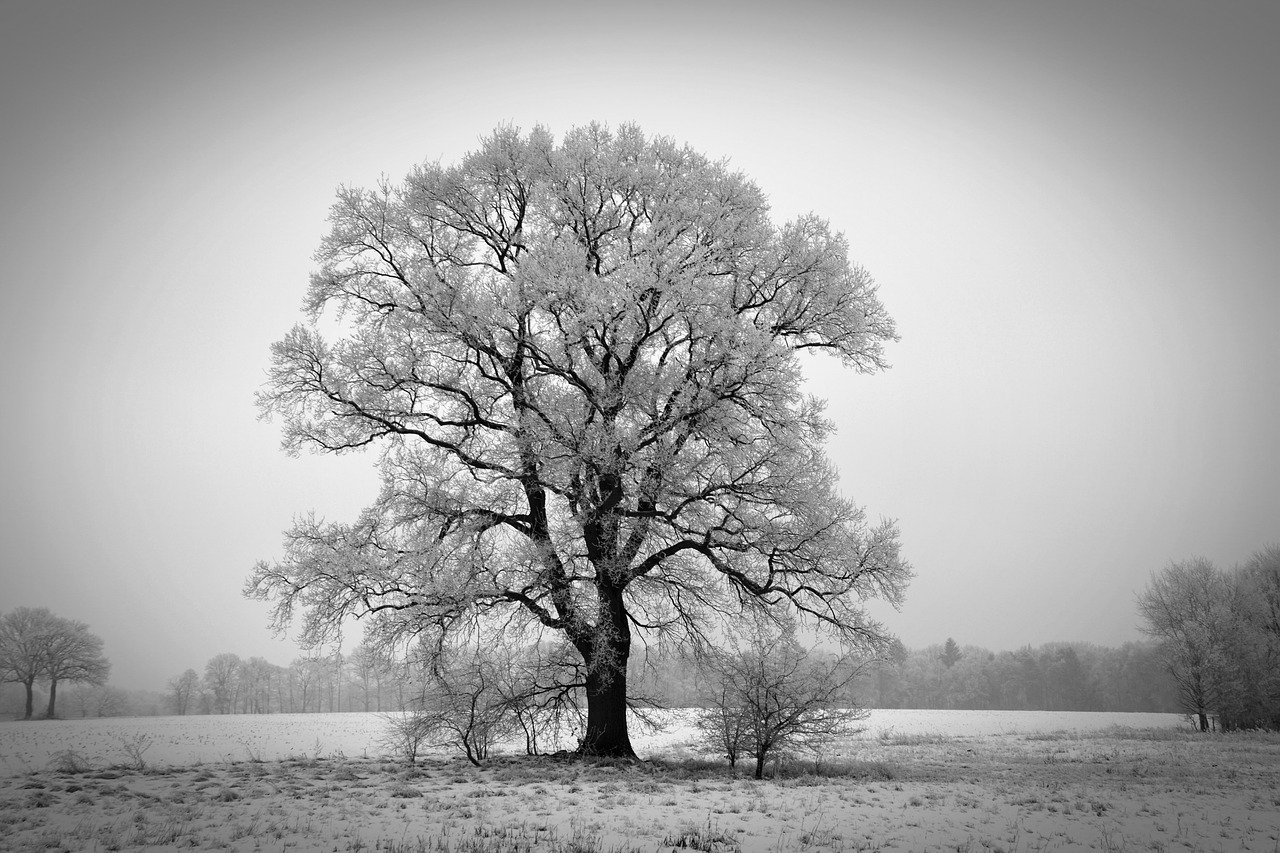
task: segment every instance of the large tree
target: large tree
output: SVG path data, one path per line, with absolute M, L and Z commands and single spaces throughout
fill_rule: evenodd
M 47 635 L 58 618 L 46 608 L 34 608 L 20 607 L 0 617 L 0 679 L 21 683 L 25 689 L 24 720 L 32 719 L 34 711 L 34 683 L 45 675 L 46 668 L 45 648 Z
M 558 146 L 548 131 L 500 128 L 454 166 L 422 165 L 397 184 L 340 189 L 305 305 L 309 320 L 273 346 L 270 377 L 259 399 L 262 413 L 282 419 L 285 449 L 341 453 L 379 445 L 382 486 L 378 499 L 350 524 L 302 518 L 287 535 L 283 559 L 256 565 L 245 592 L 274 602 L 273 624 L 284 630 L 301 611 L 304 643 L 330 643 L 350 617 L 372 616 L 366 635 L 379 643 L 431 639 L 440 644 L 491 616 L 563 635 L 579 653 L 588 710 L 583 753 L 628 755 L 626 664 L 635 628 L 698 642 L 720 617 L 742 610 L 785 608 L 855 644 L 879 646 L 887 635 L 862 609 L 868 596 L 898 604 L 909 576 L 893 522 L 867 524 L 862 510 L 840 495 L 822 446 L 831 429 L 819 400 L 804 394 L 799 352 L 827 352 L 857 372 L 884 368 L 882 344 L 896 336 L 869 274 L 849 262 L 846 240 L 815 215 L 774 226 L 762 191 L 728 166 L 629 125 L 614 132 L 595 124 L 570 131 Z M 322 321 L 337 324 L 329 339 L 318 330 Z
M 1154 573 L 1138 598 L 1138 610 L 1144 621 L 1141 630 L 1158 641 L 1166 666 L 1178 684 L 1180 704 L 1187 713 L 1194 716 L 1201 731 L 1209 731 L 1209 713 L 1217 711 L 1220 704 L 1220 675 L 1224 660 L 1223 627 L 1228 589 L 1226 578 L 1208 559 L 1198 557 L 1168 564 L 1160 573 Z
M 104 685 L 111 666 L 102 653 L 103 641 L 89 631 L 85 623 L 57 616 L 46 608 L 32 608 L 20 607 L 0 618 L 0 671 L 4 672 L 4 680 L 18 681 L 25 686 L 26 696 L 24 719 L 31 719 L 33 714 L 33 686 L 37 680 L 47 680 L 49 685 L 46 717 L 53 719 L 56 714 L 57 689 L 60 682 L 84 682 L 96 685 Z
M 59 682 L 80 682 L 100 686 L 105 684 L 110 670 L 110 663 L 103 654 L 103 641 L 97 636 L 89 632 L 87 624 L 79 621 L 55 617 L 53 628 L 46 636 L 45 649 L 46 668 L 45 675 L 49 681 L 48 702 L 46 716 L 52 720 L 56 715 L 55 706 Z

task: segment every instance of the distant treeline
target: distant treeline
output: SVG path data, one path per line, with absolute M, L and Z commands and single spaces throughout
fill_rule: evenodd
M 160 692 L 148 690 L 127 690 L 107 684 L 101 685 L 76 684 L 66 688 L 59 687 L 57 705 L 59 718 L 66 719 L 130 716 L 155 716 L 171 714 L 168 701 Z M 23 715 L 24 696 L 22 686 L 17 684 L 0 684 L 0 719 L 21 719 Z M 35 685 L 33 690 L 37 704 L 42 706 L 47 700 L 47 692 L 42 685 Z
M 898 645 L 889 659 L 868 664 L 849 687 L 845 701 L 852 706 L 883 708 L 1174 712 L 1178 711 L 1177 688 L 1154 644 L 1135 642 L 1112 648 L 1083 643 L 1057 643 L 1000 652 L 949 642 L 913 651 Z M 350 653 L 298 658 L 285 667 L 258 657 L 243 659 L 227 652 L 210 659 L 200 673 L 191 668 L 170 680 L 164 692 L 125 692 L 112 687 L 72 688 L 62 705 L 65 717 L 170 714 L 312 713 L 362 711 L 392 712 L 407 708 L 420 689 L 403 664 L 384 661 L 362 645 Z M 701 705 L 702 680 L 696 662 L 680 656 L 641 649 L 633 656 L 629 681 L 632 693 L 674 708 Z M 21 705 L 19 695 L 7 690 L 0 695 L 0 713 L 12 714 Z
M 960 646 L 952 641 L 912 651 L 898 645 L 889 660 L 869 663 L 850 685 L 847 698 L 848 704 L 870 708 L 1178 712 L 1177 688 L 1154 644 L 1133 642 L 1114 648 L 1082 643 L 1054 643 L 997 653 L 977 646 Z M 697 667 L 690 661 L 641 652 L 631 679 L 633 688 L 673 706 L 697 705 L 700 685 Z

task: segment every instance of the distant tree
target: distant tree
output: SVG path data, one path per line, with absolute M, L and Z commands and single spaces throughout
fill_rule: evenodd
M 1270 546 L 1258 551 L 1243 565 L 1224 572 L 1202 557 L 1175 562 L 1153 577 L 1137 601 L 1146 632 L 1159 641 L 1160 652 L 1178 684 L 1181 706 L 1196 717 L 1200 730 L 1208 730 L 1212 714 L 1223 730 L 1250 729 L 1280 729 L 1280 546 Z
M 1225 613 L 1227 587 L 1222 573 L 1206 558 L 1193 558 L 1185 561 L 1170 563 L 1161 573 L 1153 574 L 1138 600 L 1138 609 L 1144 621 L 1142 631 L 1159 641 L 1165 663 L 1178 685 L 1180 702 L 1184 710 L 1195 717 L 1201 732 L 1210 730 L 1209 715 L 1219 704 L 1218 681 L 1222 651 L 1221 621 Z
M 108 685 L 97 685 L 89 691 L 94 717 L 108 717 L 123 716 L 129 714 L 133 711 L 131 700 L 127 691 Z
M 948 669 L 952 668 L 963 656 L 963 655 L 958 645 L 953 638 L 948 637 L 943 646 L 942 651 L 939 657 L 944 666 Z
M 327 692 L 327 687 L 329 663 L 324 656 L 314 655 L 305 655 L 294 659 L 289 666 L 289 674 L 295 689 L 296 705 L 293 710 L 304 713 L 313 710 L 318 713 L 324 711 L 324 699 Z
M 46 608 L 35 608 L 19 607 L 0 618 L 0 676 L 7 682 L 22 683 L 26 694 L 23 720 L 32 720 L 34 709 L 34 684 L 47 672 L 46 637 L 51 632 L 57 618 Z
M 240 658 L 233 653 L 223 653 L 215 656 L 206 663 L 204 675 L 205 685 L 211 695 L 214 713 L 219 714 L 229 714 L 235 712 L 239 691 L 238 681 L 241 662 Z
M 1255 619 L 1260 630 L 1273 639 L 1280 640 L 1280 545 L 1273 544 L 1265 547 L 1257 552 L 1247 561 L 1241 573 L 1251 597 L 1257 604 Z
M 327 702 L 327 710 L 331 713 L 341 709 L 343 676 L 345 665 L 345 659 L 341 651 L 335 649 L 329 654 L 319 659 L 319 669 L 321 681 L 321 689 L 323 697 Z
M 1083 711 L 1090 710 L 1093 702 L 1092 691 L 1085 671 L 1075 647 L 1070 644 L 1056 643 L 1041 648 L 1041 670 L 1044 674 L 1047 710 Z
M 111 665 L 103 654 L 103 640 L 89 632 L 87 624 L 79 621 L 55 617 L 49 630 L 45 635 L 45 676 L 49 682 L 48 701 L 46 716 L 51 719 L 56 718 L 56 707 L 57 688 L 60 682 L 80 682 L 98 686 L 105 685 Z
M 352 685 L 347 692 L 358 697 L 362 711 L 381 710 L 377 688 L 377 673 L 380 663 L 378 654 L 369 644 L 361 642 L 347 658 L 348 670 Z M 370 707 L 377 704 L 376 708 Z
M 616 132 L 593 125 L 570 131 L 559 146 L 548 131 L 500 128 L 456 166 L 423 165 L 398 184 L 340 190 L 307 299 L 308 319 L 275 344 L 260 411 L 283 419 L 285 449 L 340 453 L 379 444 L 383 487 L 376 501 L 351 525 L 302 518 L 290 533 L 282 561 L 258 564 L 245 586 L 248 596 L 274 601 L 273 624 L 283 631 L 301 614 L 303 643 L 317 648 L 337 638 L 351 616 L 373 617 L 374 635 L 391 642 L 471 630 L 480 622 L 512 620 L 563 634 L 583 662 L 588 718 L 582 753 L 634 756 L 627 725 L 627 675 L 633 630 L 658 631 L 696 643 L 713 620 L 736 620 L 739 609 L 798 612 L 850 643 L 878 649 L 888 637 L 862 607 L 868 597 L 898 603 L 910 575 L 892 522 L 869 525 L 862 510 L 838 494 L 835 473 L 821 449 L 831 429 L 819 402 L 803 393 L 800 351 L 830 354 L 862 373 L 885 368 L 882 346 L 897 336 L 869 274 L 849 262 L 847 241 L 815 215 L 775 226 L 762 191 L 725 165 L 628 125 Z M 345 317 L 343 338 L 328 342 L 315 323 L 330 310 Z
M 1218 631 L 1224 651 L 1218 676 L 1219 719 L 1224 730 L 1245 729 L 1280 730 L 1280 546 L 1271 546 L 1256 553 L 1243 565 L 1228 573 L 1225 579 L 1229 587 L 1227 606 L 1221 610 L 1222 616 Z
M 263 658 L 255 656 L 239 662 L 236 677 L 238 688 L 240 709 L 241 713 L 269 713 L 271 709 L 272 684 L 280 669 Z
M 859 670 L 846 658 L 818 656 L 799 645 L 794 626 L 784 622 L 779 629 L 760 624 L 731 641 L 729 651 L 710 650 L 705 657 L 709 706 L 699 725 L 711 747 L 722 751 L 734 766 L 740 754 L 750 755 L 755 759 L 754 778 L 762 778 L 768 758 L 782 751 L 796 749 L 818 752 L 838 736 L 852 731 L 853 722 L 866 716 L 864 710 L 837 707 L 837 699 Z
M 85 623 L 56 616 L 46 608 L 23 608 L 14 610 L 0 619 L 0 673 L 5 681 L 13 681 L 23 684 L 26 692 L 24 719 L 31 719 L 33 715 L 33 686 L 37 680 L 48 681 L 46 717 L 55 718 L 58 684 L 66 682 L 80 682 L 97 685 L 104 684 L 111 666 L 102 653 L 102 640 L 89 632 Z
M 169 680 L 167 699 L 172 712 L 177 715 L 186 715 L 192 707 L 193 700 L 197 698 L 200 687 L 200 675 L 193 669 L 189 668 L 180 675 Z

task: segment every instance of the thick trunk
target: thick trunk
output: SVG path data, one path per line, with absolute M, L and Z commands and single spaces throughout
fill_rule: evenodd
M 637 757 L 629 738 L 627 715 L 627 666 L 630 649 L 630 629 L 620 590 L 603 586 L 598 589 L 600 608 L 600 626 L 591 636 L 576 643 L 587 667 L 586 692 L 588 711 L 587 727 L 579 752 L 584 755 L 632 758 Z
M 57 679 L 51 679 L 50 684 L 47 710 L 45 716 L 49 719 L 55 719 L 55 707 L 57 687 Z
M 1201 709 L 1198 713 L 1199 728 L 1201 732 L 1207 732 L 1209 729 L 1209 723 L 1206 710 Z
M 754 778 L 759 779 L 763 779 L 765 765 L 766 755 L 762 753 L 756 756 Z
M 24 720 L 31 720 L 33 716 L 33 681 L 24 681 L 25 693 L 25 709 Z
M 625 655 L 608 661 L 621 660 L 618 671 L 608 671 L 614 668 L 607 664 L 601 667 L 607 671 L 602 674 L 592 673 L 588 676 L 586 688 L 588 711 L 587 729 L 579 751 L 585 755 L 634 758 L 636 755 L 629 738 L 627 719 L 626 684 L 626 664 Z

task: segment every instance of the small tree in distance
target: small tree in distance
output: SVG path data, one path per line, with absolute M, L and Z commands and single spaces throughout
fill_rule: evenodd
M 56 706 L 57 688 L 60 682 L 78 682 L 101 686 L 105 684 L 110 670 L 110 663 L 102 653 L 103 641 L 89 631 L 85 623 L 69 619 L 55 618 L 52 631 L 46 635 L 45 650 L 45 675 L 49 681 L 48 701 L 46 717 L 53 720 L 56 716 Z
M 22 683 L 26 692 L 24 719 L 33 719 L 33 687 L 37 680 L 47 680 L 49 685 L 46 718 L 56 718 L 57 685 L 63 682 L 81 682 L 99 686 L 105 683 L 111 665 L 102 654 L 103 640 L 89 632 L 85 623 L 57 616 L 46 608 L 20 607 L 0 618 L 0 679 Z
M 838 737 L 854 733 L 854 724 L 867 715 L 865 710 L 836 707 L 847 686 L 860 670 L 848 657 L 824 656 L 806 650 L 797 639 L 794 625 L 784 623 L 778 628 L 757 624 L 742 638 L 731 639 L 729 651 L 710 651 L 703 662 L 708 676 L 708 708 L 699 720 L 706 743 L 727 756 L 733 767 L 741 754 L 755 758 L 754 777 L 763 778 L 767 760 L 781 752 L 795 749 L 818 753 Z
M 944 644 L 943 649 L 939 657 L 944 666 L 948 669 L 952 668 L 963 656 L 958 645 L 953 638 L 948 637 Z
M 34 710 L 34 684 L 44 673 L 43 636 L 48 627 L 56 617 L 46 608 L 34 608 L 19 607 L 0 618 L 0 675 L 4 680 L 21 683 L 25 689 L 24 721 L 32 719 Z
M 171 709 L 176 715 L 186 715 L 191 708 L 194 699 L 198 698 L 201 683 L 199 674 L 193 668 L 189 668 L 180 675 L 169 681 L 167 699 Z

